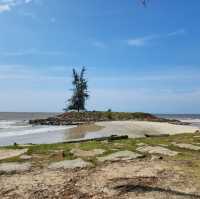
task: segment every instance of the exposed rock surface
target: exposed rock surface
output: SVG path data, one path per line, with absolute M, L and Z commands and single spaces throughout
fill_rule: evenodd
M 179 143 L 173 143 L 173 145 L 178 147 L 181 148 L 192 150 L 197 150 L 195 151 L 200 150 L 200 146 L 198 146 L 190 144 L 183 143 L 177 144 Z
M 138 158 L 143 157 L 143 155 L 130 151 L 119 151 L 103 157 L 99 157 L 98 160 L 98 161 L 102 162 L 109 161 L 113 162 L 111 161 L 118 161 L 122 160 L 123 161 L 130 160 Z
M 159 118 L 151 114 L 147 113 L 136 113 L 116 112 L 101 112 L 96 111 L 92 112 L 67 112 L 60 115 L 58 115 L 54 117 L 50 117 L 46 119 L 42 119 L 30 120 L 29 122 L 30 124 L 39 125 L 66 125 L 81 124 L 90 122 L 105 121 L 117 121 L 122 120 L 120 121 L 131 120 L 149 121 L 164 122 L 168 122 L 173 124 L 188 125 L 188 123 L 183 122 L 176 120 L 172 120 L 161 118 Z
M 24 155 L 20 156 L 20 159 L 23 160 L 31 160 L 32 158 L 32 156 L 27 155 Z
M 140 146 L 145 146 L 147 144 L 140 142 L 142 143 L 138 143 L 135 145 Z
M 52 163 L 50 164 L 48 168 L 51 169 L 71 169 L 80 168 L 89 167 L 93 165 L 89 162 L 87 162 L 79 158 L 78 159 L 70 160 L 66 160 L 58 162 Z
M 19 156 L 27 152 L 29 150 L 27 149 L 0 149 L 0 160 L 2 160 L 14 157 Z
M 178 152 L 170 150 L 166 148 L 159 146 L 143 146 L 136 149 L 136 150 L 143 153 L 158 154 L 166 155 L 170 156 L 174 156 L 178 154 Z
M 147 161 L 144 159 L 140 160 L 136 160 L 127 162 L 116 162 L 109 164 L 100 165 L 92 169 L 74 170 L 63 171 L 63 170 L 58 171 L 42 169 L 22 174 L 8 175 L 4 175 L 0 176 L 0 198 L 5 199 L 45 199 L 43 198 L 53 199 L 121 199 L 196 199 L 200 198 L 200 185 L 197 177 L 193 176 L 189 173 L 189 169 L 185 170 L 185 167 L 190 168 L 188 164 L 184 165 L 181 161 Z
M 0 164 L 0 174 L 6 174 L 19 173 L 29 171 L 31 168 L 31 164 L 29 163 L 20 163 L 22 164 L 18 163 L 4 163 Z
M 96 156 L 101 155 L 106 151 L 102 149 L 95 149 L 87 151 L 76 148 L 75 148 L 70 151 L 74 156 L 81 157 L 92 157 Z

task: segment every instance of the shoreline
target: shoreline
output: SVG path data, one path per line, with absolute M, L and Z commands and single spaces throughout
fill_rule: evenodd
M 54 131 L 18 136 L 9 137 L 6 139 L 2 139 L 0 145 L 3 146 L 7 146 L 11 145 L 15 142 L 19 144 L 25 144 L 29 143 L 36 144 L 43 144 L 60 143 L 74 140 L 78 141 L 79 140 L 93 139 L 94 138 L 108 137 L 112 135 L 122 136 L 127 134 L 129 138 L 140 138 L 145 137 L 145 134 L 152 134 L 156 135 L 167 134 L 171 135 L 185 133 L 193 133 L 199 130 L 200 128 L 186 125 L 178 125 L 160 122 L 140 121 L 108 121 L 106 122 L 98 122 L 91 124 L 86 124 L 72 127 L 65 130 L 56 130 L 56 126 L 52 126 L 54 129 Z

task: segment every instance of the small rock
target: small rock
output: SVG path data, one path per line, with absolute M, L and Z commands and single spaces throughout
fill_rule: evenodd
M 140 146 L 145 146 L 147 144 L 143 143 L 138 143 L 135 145 Z
M 95 149 L 88 151 L 83 150 L 75 148 L 71 150 L 70 153 L 71 153 L 75 156 L 80 157 L 92 157 L 96 156 L 101 155 L 106 151 L 102 149 Z
M 179 144 L 175 143 L 177 144 L 173 143 L 173 145 L 178 147 L 181 148 L 192 150 L 197 150 L 195 151 L 200 150 L 200 147 L 195 145 L 182 143 Z
M 10 158 L 19 156 L 27 152 L 29 150 L 27 149 L 0 149 L 0 160 L 2 160 Z
M 51 153 L 51 157 L 56 157 L 62 159 L 66 156 L 65 155 L 64 150 L 54 150 L 52 154 Z
M 164 158 L 161 156 L 152 155 L 151 160 L 151 161 L 156 160 L 162 160 Z
M 23 164 L 17 163 L 4 163 L 0 164 L 0 174 L 6 174 L 19 173 L 29 171 L 31 168 L 31 164 L 29 163 L 21 163 Z
M 103 157 L 100 157 L 99 156 L 98 161 L 102 162 L 107 161 L 117 161 L 121 160 L 125 161 L 126 160 L 130 160 L 138 158 L 143 157 L 143 155 L 130 151 L 119 151 Z
M 140 147 L 136 149 L 138 151 L 143 153 L 158 154 L 166 155 L 170 156 L 174 156 L 178 154 L 178 152 L 170 150 L 166 148 L 158 146 L 142 146 L 144 147 Z
M 124 146 L 124 144 L 118 143 L 114 143 L 115 148 L 116 147 L 123 148 Z
M 88 162 L 85 161 L 79 158 L 78 159 L 72 160 L 66 160 L 58 162 L 57 162 L 50 164 L 48 168 L 51 169 L 68 169 L 83 168 L 92 166 L 92 163 Z

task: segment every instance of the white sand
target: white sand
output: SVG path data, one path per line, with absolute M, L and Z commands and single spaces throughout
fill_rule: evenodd
M 185 125 L 177 125 L 166 123 L 157 122 L 139 121 L 115 121 L 111 122 L 98 122 L 95 124 L 106 127 L 99 131 L 98 130 L 98 134 L 104 135 L 102 136 L 117 135 L 128 135 L 128 136 L 133 138 L 138 137 L 142 137 L 146 134 L 174 134 L 189 133 L 193 133 L 198 130 L 199 130 L 199 128 L 191 126 Z

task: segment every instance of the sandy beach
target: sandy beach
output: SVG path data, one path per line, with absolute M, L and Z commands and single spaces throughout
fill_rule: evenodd
M 200 129 L 197 127 L 186 125 L 177 125 L 166 123 L 157 122 L 139 121 L 114 121 L 110 122 L 97 122 L 96 125 L 99 125 L 105 127 L 97 132 L 93 133 L 92 132 L 87 134 L 86 137 L 101 136 L 107 136 L 115 134 L 116 135 L 127 135 L 132 138 L 140 137 L 144 137 L 145 134 L 168 134 L 172 135 L 174 134 L 189 133 L 193 133 Z
M 199 129 L 198 127 L 186 125 L 176 125 L 167 123 L 159 122 L 137 121 L 117 121 L 101 122 L 97 122 L 92 124 L 88 124 L 76 126 L 32 126 L 30 125 L 22 128 L 18 125 L 14 130 L 15 126 L 8 126 L 3 132 L 3 128 L 0 137 L 0 146 L 12 145 L 15 142 L 21 144 L 33 143 L 34 144 L 40 144 L 57 143 L 77 139 L 88 139 L 101 137 L 113 135 L 127 135 L 132 138 L 144 137 L 145 134 L 172 134 L 189 133 L 193 133 Z

